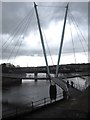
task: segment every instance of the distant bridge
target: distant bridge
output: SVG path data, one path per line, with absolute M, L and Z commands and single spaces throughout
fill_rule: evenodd
M 49 78 L 46 73 L 46 76 L 41 76 L 37 74 L 39 73 L 34 73 L 33 77 L 32 75 L 27 76 L 27 75 L 23 73 L 21 74 L 17 74 L 11 73 L 13 74 L 9 73 L 2 73 L 2 75 L 1 74 L 0 76 L 2 76 L 3 79 L 5 77 L 6 78 L 10 78 L 23 79 L 49 79 Z M 79 72 L 75 73 L 68 73 L 70 74 L 64 73 L 59 76 L 59 78 L 63 79 L 68 78 L 80 77 L 83 78 L 83 76 L 90 76 L 90 73 L 88 72 Z M 54 74 L 53 73 L 53 75 L 54 75 Z

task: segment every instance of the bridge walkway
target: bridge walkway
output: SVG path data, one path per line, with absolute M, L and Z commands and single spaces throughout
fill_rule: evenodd
M 29 79 L 34 78 L 30 76 L 30 77 L 26 77 L 26 74 L 24 73 L 20 74 L 12 73 L 1 73 L 3 74 L 0 73 L 1 78 L 2 77 L 13 78 L 18 78 L 16 79 L 20 78 L 24 79 L 28 79 L 31 78 Z M 84 79 L 85 76 L 90 76 L 90 73 L 88 72 L 82 72 L 84 73 L 78 72 L 80 73 L 75 74 L 77 73 L 71 74 L 63 74 L 65 75 L 60 77 L 63 79 L 68 78 L 78 77 L 82 77 Z
M 76 88 L 75 87 L 73 83 L 73 88 L 69 83 L 69 89 L 67 86 L 66 80 L 65 82 L 63 79 L 59 78 L 52 78 L 52 81 L 63 89 L 63 90 L 68 91 L 69 96 L 73 98 L 75 98 L 79 96 L 82 92 L 82 91 Z
M 79 101 L 79 104 L 77 98 L 76 100 L 72 99 L 68 99 L 70 100 L 65 101 L 67 100 L 62 100 L 49 105 L 41 108 L 35 111 L 30 114 L 29 113 L 23 116 L 22 115 L 23 119 L 28 120 L 31 118 L 87 118 L 87 114 L 88 114 L 86 107 L 86 106 L 85 102 L 83 106 L 84 106 L 82 109 L 82 102 L 80 103 Z
M 82 102 L 81 100 L 79 103 L 80 104 L 77 104 L 78 100 L 77 99 L 83 94 L 80 94 L 80 96 L 73 99 L 74 98 L 71 98 L 67 100 L 62 99 L 62 100 L 57 101 L 51 104 L 47 104 L 41 107 L 36 109 L 31 112 L 28 112 L 24 114 L 19 115 L 12 117 L 9 118 L 9 120 L 11 119 L 15 120 L 13 119 L 17 120 L 15 119 L 20 120 L 24 119 L 26 120 L 30 120 L 30 118 L 71 118 L 71 117 L 75 118 L 79 117 L 80 118 L 87 117 L 86 104 L 85 102 L 83 105 L 84 105 L 86 106 L 82 108 Z M 86 97 L 84 96 L 84 98 L 88 98 Z
M 64 100 L 61 100 L 52 104 L 49 104 L 49 105 L 35 111 L 30 114 L 25 114 L 27 115 L 21 116 L 24 118 L 22 119 L 29 120 L 31 118 L 74 118 L 72 119 L 77 118 L 82 118 L 87 119 L 88 117 L 88 103 L 87 96 L 90 92 L 90 86 L 85 90 L 84 90 L 82 94 L 78 97 L 75 99 L 71 99 L 73 98 L 66 100 L 68 101 Z
M 71 114 L 75 114 L 74 113 L 75 110 L 73 110 L 70 108 L 69 107 L 72 102 L 73 104 L 73 101 L 77 101 L 76 100 L 80 95 L 81 97 L 82 92 L 74 87 L 71 87 L 71 85 L 69 85 L 69 89 L 68 90 L 70 95 L 70 99 L 68 100 L 61 100 L 52 104 L 49 104 L 40 108 L 40 109 L 32 113 L 29 114 L 31 115 L 27 114 L 26 117 L 24 114 L 25 120 L 32 118 L 57 118 L 63 115 L 64 114 L 68 113 L 69 116 L 69 112 L 73 111 L 71 112 L 74 112 Z M 56 79 L 57 84 L 61 86 L 60 84 L 62 81 L 65 85 L 66 83 L 66 82 L 62 80 Z M 80 115 L 84 115 L 85 117 L 86 113 L 85 114 L 84 113 L 82 114 L 81 112 Z M 54 79 L 55 81 L 55 78 Z

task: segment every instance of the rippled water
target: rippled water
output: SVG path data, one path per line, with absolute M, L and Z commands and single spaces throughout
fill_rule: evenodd
M 50 82 L 47 80 L 39 80 L 36 82 L 33 80 L 23 80 L 21 85 L 10 87 L 9 87 L 5 90 L 3 90 L 3 98 L 2 96 L 3 100 L 3 103 L 7 102 L 11 104 L 16 104 L 20 105 L 28 103 L 32 101 L 36 101 L 44 98 L 49 97 L 49 92 Z M 75 85 L 77 88 L 83 90 L 81 89 L 85 88 L 85 86 L 86 80 L 85 80 L 81 78 L 73 78 L 69 79 L 66 80 L 68 80 L 70 81 L 68 82 L 73 81 Z M 62 89 L 61 88 L 57 86 L 57 93 L 61 93 L 62 91 Z
M 36 82 L 32 80 L 23 80 L 22 84 L 20 86 L 16 86 L 8 88 L 7 89 L 3 91 L 3 102 L 6 101 L 8 101 L 8 103 L 19 104 L 25 104 L 31 101 L 34 101 L 42 99 L 46 97 L 49 97 L 49 90 L 50 82 L 47 80 L 39 80 Z M 57 93 L 61 93 L 62 89 L 61 88 L 57 86 Z

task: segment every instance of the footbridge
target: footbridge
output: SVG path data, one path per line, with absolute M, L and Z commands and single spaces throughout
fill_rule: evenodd
M 12 72 L 12 70 L 10 70 L 7 74 L 5 73 L 2 74 L 3 81 L 5 81 L 5 83 L 8 83 L 9 79 L 11 81 L 20 81 L 21 84 L 22 79 L 33 79 L 37 80 L 37 78 L 40 79 L 42 78 L 37 76 L 40 71 L 42 73 L 43 72 L 47 74 L 45 78 L 45 79 L 49 79 L 50 83 L 50 94 L 55 94 L 54 95 L 56 94 L 56 85 L 60 86 L 66 94 L 67 92 L 68 94 L 69 90 L 70 89 L 71 89 L 70 91 L 72 91 L 76 90 L 72 87 L 72 88 L 67 86 L 66 82 L 63 81 L 63 78 L 79 77 L 80 77 L 89 75 L 87 74 L 89 73 L 82 71 L 84 72 L 79 72 L 79 71 L 77 72 L 75 71 L 71 73 L 70 74 L 68 70 L 68 73 L 64 73 L 63 75 L 59 76 L 60 72 L 59 71 L 59 67 L 60 61 L 62 50 L 63 43 L 65 30 L 66 23 L 68 11 L 68 3 L 67 6 L 65 8 L 65 13 L 63 26 L 61 38 L 59 51 L 57 64 L 54 70 L 54 67 L 53 70 L 50 70 L 50 68 L 48 64 L 47 58 L 46 51 L 45 47 L 44 42 L 42 31 L 39 18 L 37 6 L 35 2 L 34 3 L 34 8 L 36 16 L 37 23 L 40 37 L 43 51 L 44 56 L 46 65 L 46 67 L 42 70 L 38 68 L 39 69 L 35 68 L 32 68 L 31 70 L 33 74 L 34 72 L 34 77 L 31 76 L 27 77 L 24 71 L 25 71 L 25 69 L 26 69 L 26 70 L 26 74 L 28 70 L 29 73 L 30 69 L 29 68 L 23 68 L 22 70 L 22 68 L 18 68 L 18 72 L 17 69 L 14 68 L 13 70 L 17 70 Z M 52 72 L 54 73 L 54 77 L 51 76 Z M 41 79 L 44 79 L 44 76 L 43 78 Z M 20 70 L 20 69 L 21 69 L 21 73 Z M 52 92 L 53 90 L 53 93 Z

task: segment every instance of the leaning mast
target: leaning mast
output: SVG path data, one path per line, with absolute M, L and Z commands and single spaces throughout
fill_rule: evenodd
M 61 39 L 60 47 L 59 51 L 58 60 L 56 68 L 56 77 L 58 77 L 59 65 L 61 54 L 62 48 L 64 37 L 65 29 L 67 16 L 68 10 L 68 5 L 67 3 L 66 9 L 64 21 L 62 34 Z
M 40 35 L 42 46 L 43 47 L 43 51 L 45 59 L 47 70 L 48 75 L 50 78 L 50 72 L 47 59 L 45 48 L 44 43 L 42 32 L 41 30 L 39 18 L 38 14 L 37 7 L 36 3 L 34 1 L 34 6 L 37 19 L 38 27 Z

